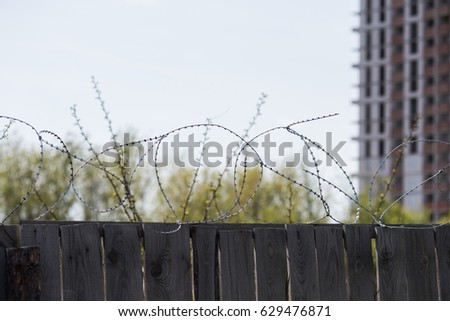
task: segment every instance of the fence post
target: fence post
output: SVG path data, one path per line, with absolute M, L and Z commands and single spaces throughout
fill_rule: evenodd
M 7 300 L 40 300 L 40 285 L 41 281 L 40 260 L 40 247 L 23 247 L 21 248 L 9 248 L 6 250 L 7 294 Z

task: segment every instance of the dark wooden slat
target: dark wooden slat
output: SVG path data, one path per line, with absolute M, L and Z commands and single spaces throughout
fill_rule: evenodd
M 7 290 L 7 277 L 6 270 L 7 272 L 6 261 L 6 248 L 11 248 L 17 246 L 17 241 L 18 231 L 17 226 L 11 225 L 0 225 L 0 301 L 7 300 L 8 295 Z
M 21 225 L 21 242 L 22 246 L 38 246 L 41 248 L 40 255 L 41 277 L 41 300 L 50 301 L 61 300 L 61 283 L 60 260 L 59 231 L 59 226 L 55 225 L 31 224 Z
M 271 300 L 283 301 L 287 299 L 288 292 L 287 283 L 287 268 L 286 245 L 286 232 L 284 228 L 283 229 L 255 228 L 255 243 L 257 275 L 257 280 L 258 300 L 268 301 Z
M 372 237 L 374 234 L 374 227 L 367 225 L 344 225 L 345 235 L 345 240 L 347 255 L 349 282 L 350 300 L 355 300 L 359 301 L 364 300 L 376 300 L 376 287 L 374 263 L 372 253 Z
M 104 292 L 100 237 L 98 224 L 94 223 L 93 224 L 71 225 L 61 226 L 62 267 L 63 285 L 63 300 L 104 300 Z
M 255 285 L 255 272 L 253 242 L 253 232 L 247 230 L 243 231 L 235 230 L 229 231 L 223 230 L 219 232 L 220 239 L 219 243 L 220 247 L 220 267 L 221 297 L 222 300 L 229 300 L 244 301 L 242 300 L 252 301 L 256 300 Z
M 346 280 L 344 260 L 344 243 L 342 226 L 316 226 L 315 229 L 317 256 L 318 260 L 319 282 L 319 286 L 320 300 L 348 300 L 346 285 Z
M 436 228 L 436 245 L 438 262 L 440 293 L 440 300 L 450 301 L 450 225 L 447 224 Z
M 192 281 L 190 257 L 190 248 L 189 227 L 185 225 L 175 232 L 167 233 L 157 232 L 163 230 L 154 225 L 145 225 L 144 226 L 145 250 L 145 264 L 146 286 L 147 300 L 192 300 Z M 176 230 L 176 225 L 164 224 L 164 228 L 171 230 Z
M 404 239 L 404 229 L 398 228 L 376 227 L 376 239 L 378 259 L 378 274 L 381 300 L 407 300 L 408 297 L 406 266 L 406 257 Z
M 435 244 L 434 233 L 434 229 L 411 229 L 407 228 L 404 233 L 405 237 L 404 241 L 405 245 L 407 264 L 408 294 L 408 300 L 418 301 L 419 300 L 438 300 L 438 291 L 436 269 Z
M 40 247 L 36 246 L 32 247 L 10 248 L 6 249 L 7 255 L 7 270 L 8 292 L 8 300 L 19 301 L 36 301 L 40 300 L 41 288 Z
M 106 295 L 106 300 L 117 301 L 125 300 L 132 301 L 144 300 L 141 248 L 139 236 L 139 225 L 117 224 L 104 224 L 105 261 Z
M 287 234 L 289 259 L 291 291 L 291 300 L 298 301 L 315 300 L 319 300 L 319 282 L 317 266 L 317 259 L 315 245 L 314 226 L 310 225 L 287 225 Z
M 213 226 L 196 226 L 192 231 L 193 259 L 194 257 L 194 285 L 195 299 L 200 301 L 213 300 L 219 300 L 217 264 L 217 228 Z

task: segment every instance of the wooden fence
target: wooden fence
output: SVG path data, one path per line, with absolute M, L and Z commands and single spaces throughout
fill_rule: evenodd
M 161 233 L 160 231 L 174 229 L 174 225 L 166 224 L 47 222 L 24 222 L 19 225 L 0 226 L 0 299 L 85 300 L 329 300 L 450 300 L 450 226 L 411 226 L 384 228 L 368 225 L 268 225 L 248 224 L 184 225 L 175 233 Z M 29 274 L 38 278 L 38 295 L 27 293 L 18 297 L 10 293 L 16 293 L 15 282 L 30 284 L 36 279 L 22 281 Z M 14 249 L 39 245 L 40 255 L 28 255 L 37 262 L 24 263 L 24 256 L 12 260 Z M 11 280 L 16 272 L 21 274 L 17 280 Z

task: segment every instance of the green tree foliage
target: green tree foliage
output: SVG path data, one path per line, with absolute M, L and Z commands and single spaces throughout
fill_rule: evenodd
M 177 219 L 190 222 L 216 220 L 226 218 L 229 223 L 293 223 L 317 221 L 325 216 L 321 201 L 307 190 L 295 184 L 291 181 L 279 175 L 270 172 L 266 169 L 261 180 L 261 172 L 259 168 L 251 168 L 246 171 L 242 170 L 237 173 L 236 182 L 231 175 L 223 176 L 220 182 L 220 188 L 216 189 L 220 175 L 205 168 L 197 177 L 193 186 L 195 170 L 187 168 L 178 168 L 170 172 L 163 187 L 164 195 L 160 192 L 156 200 L 157 215 L 153 216 L 165 221 L 173 221 Z M 311 179 L 302 171 L 292 169 L 285 171 L 285 175 L 296 181 L 307 185 Z M 172 212 L 168 204 L 169 203 L 176 216 Z
M 419 209 L 416 211 L 412 211 L 407 209 L 401 205 L 401 202 L 396 203 L 391 207 L 392 200 L 387 196 L 381 193 L 378 194 L 373 198 L 371 206 L 369 202 L 368 192 L 364 192 L 359 196 L 360 206 L 353 204 L 351 208 L 352 214 L 356 213 L 358 206 L 360 209 L 360 213 L 358 223 L 365 224 L 371 224 L 375 223 L 374 216 L 385 224 L 430 224 L 432 219 L 430 213 L 425 209 Z M 367 211 L 371 208 L 371 212 Z
M 8 137 L 2 140 L 0 146 L 0 219 L 11 213 L 9 222 L 15 223 L 21 220 L 30 220 L 38 217 L 43 213 L 48 212 L 46 218 L 58 220 L 61 219 L 68 219 L 70 210 L 75 203 L 75 197 L 73 193 L 69 193 L 58 202 L 58 199 L 68 190 L 70 178 L 69 163 L 66 155 L 59 152 L 46 150 L 42 159 L 41 170 L 39 170 L 41 156 L 39 151 L 18 139 L 12 139 Z M 39 172 L 39 178 L 35 178 Z M 28 196 L 27 200 L 22 199 Z M 52 206 L 57 203 L 55 207 Z

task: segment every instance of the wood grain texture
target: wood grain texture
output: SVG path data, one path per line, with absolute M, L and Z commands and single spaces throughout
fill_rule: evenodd
M 376 239 L 377 249 L 380 299 L 383 300 L 394 300 L 399 301 L 408 299 L 408 285 L 406 269 L 406 256 L 404 238 L 405 238 L 404 229 L 398 228 L 376 227 Z
M 190 255 L 190 245 L 189 226 L 183 225 L 178 231 L 170 233 L 161 233 L 155 224 L 151 226 L 144 224 L 145 253 L 146 296 L 148 300 L 192 300 L 192 281 Z M 177 226 L 173 225 L 169 230 L 175 230 Z M 168 224 L 163 225 L 167 228 Z
M 255 266 L 254 259 L 253 232 L 248 230 L 241 231 L 237 230 L 223 230 L 219 232 L 220 258 L 220 268 L 221 300 L 233 300 L 238 301 L 249 300 L 247 301 L 256 300 L 255 285 Z
M 439 276 L 440 294 L 440 300 L 450 301 L 450 225 L 438 226 L 440 227 L 435 228 L 436 238 L 436 244 L 438 263 Z
M 74 225 L 61 226 L 62 267 L 63 285 L 63 300 L 77 300 L 81 301 L 88 300 L 104 300 L 104 283 L 101 252 L 101 246 L 98 223 Z
M 435 246 L 434 230 L 429 228 L 423 229 L 411 229 L 409 228 L 404 231 L 405 239 L 404 237 L 405 247 L 407 276 L 408 284 L 408 300 L 418 301 L 419 300 L 438 300 L 438 293 L 436 265 Z
M 195 300 L 205 301 L 208 300 L 218 300 L 220 296 L 218 289 L 219 287 L 218 272 L 218 261 L 217 252 L 218 248 L 217 237 L 217 228 L 213 226 L 197 226 L 192 229 L 192 240 L 194 264 L 194 278 Z
M 315 245 L 314 226 L 310 225 L 287 225 L 287 239 L 290 273 L 290 282 L 291 300 L 298 301 L 319 300 L 319 281 L 317 265 L 317 259 Z
M 16 247 L 18 238 L 18 226 L 12 225 L 0 225 L 0 301 L 7 300 L 8 295 L 7 290 L 7 277 L 6 256 L 6 249 L 9 248 Z
M 141 255 L 141 249 L 139 225 L 122 223 L 120 224 L 104 224 L 105 263 L 106 291 L 106 300 L 117 301 L 127 300 L 128 301 L 138 301 L 144 299 L 142 262 Z
M 350 300 L 376 300 L 376 286 L 374 260 L 372 254 L 372 236 L 374 236 L 374 230 L 373 226 L 367 225 L 345 225 L 344 227 L 347 256 L 349 283 L 349 294 Z
M 58 301 L 62 299 L 61 290 L 61 276 L 60 257 L 59 226 L 54 224 L 50 225 L 46 224 L 26 224 L 21 226 L 20 233 L 22 246 L 38 246 L 41 248 L 40 255 L 41 277 L 41 300 L 48 301 Z
M 319 286 L 320 300 L 348 300 L 348 297 L 346 287 L 346 280 L 344 252 L 344 242 L 342 226 L 316 226 L 315 229 L 317 256 L 318 260 L 319 282 Z
M 286 237 L 286 229 L 255 228 L 255 248 L 256 256 L 258 300 L 269 301 L 285 301 L 288 297 L 287 274 Z
M 41 288 L 40 248 L 41 247 L 35 246 L 33 247 L 9 248 L 6 250 L 7 254 L 7 266 L 8 300 L 19 301 L 36 301 L 40 300 Z

